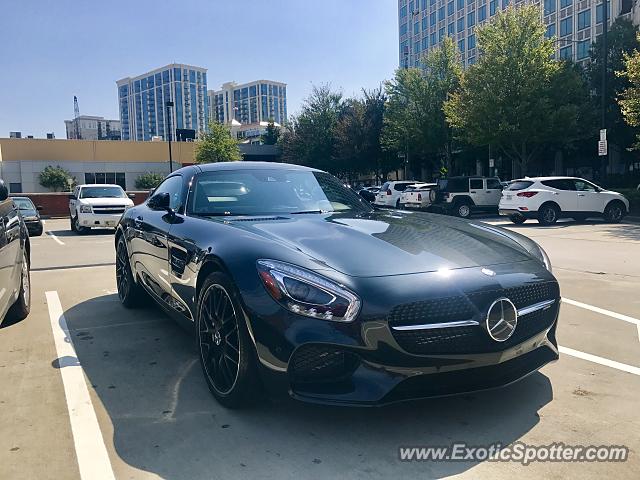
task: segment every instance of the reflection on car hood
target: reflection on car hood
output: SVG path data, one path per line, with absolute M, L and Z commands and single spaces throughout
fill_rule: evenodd
M 292 247 L 345 274 L 355 276 L 379 276 L 405 274 L 483 266 L 519 262 L 532 259 L 526 250 L 507 234 L 490 226 L 435 214 L 399 212 L 376 212 L 364 215 L 354 215 L 342 213 L 317 215 L 284 216 L 268 219 L 226 218 L 226 223 Z

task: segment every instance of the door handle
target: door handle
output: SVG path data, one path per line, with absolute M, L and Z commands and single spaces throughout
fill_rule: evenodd
M 576 196 L 580 197 L 584 197 L 585 195 L 583 194 L 579 194 Z

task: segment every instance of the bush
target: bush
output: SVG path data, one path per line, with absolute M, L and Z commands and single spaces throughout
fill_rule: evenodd
M 640 215 L 640 190 L 634 189 L 621 189 L 615 190 L 621 193 L 629 200 L 630 204 L 630 215 Z
M 160 173 L 150 172 L 139 175 L 135 181 L 135 187 L 139 189 L 148 190 L 156 188 L 163 180 L 166 177 Z
M 65 169 L 59 166 L 54 167 L 49 164 L 39 175 L 39 182 L 41 186 L 51 189 L 54 191 L 70 191 L 75 183 L 75 178 Z

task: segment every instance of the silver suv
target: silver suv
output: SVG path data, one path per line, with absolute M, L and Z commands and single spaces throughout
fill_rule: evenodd
M 448 213 L 464 218 L 470 217 L 471 213 L 478 211 L 487 212 L 497 212 L 502 192 L 503 187 L 499 178 L 495 177 L 467 176 L 461 176 L 438 180 L 438 191 L 436 201 L 436 205 Z

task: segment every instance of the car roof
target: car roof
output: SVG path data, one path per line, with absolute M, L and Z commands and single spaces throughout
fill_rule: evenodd
M 526 177 L 513 180 L 511 181 L 537 181 L 558 180 L 574 180 L 581 179 L 577 177 L 561 176 L 546 176 L 544 177 Z
M 121 188 L 120 185 L 114 184 L 80 184 L 82 185 L 78 185 L 78 187 L 117 187 Z
M 201 164 L 193 165 L 202 172 L 222 171 L 243 170 L 286 170 L 301 171 L 320 172 L 321 170 L 316 169 L 300 165 L 286 163 L 251 161 L 235 161 L 231 162 L 222 162 Z

